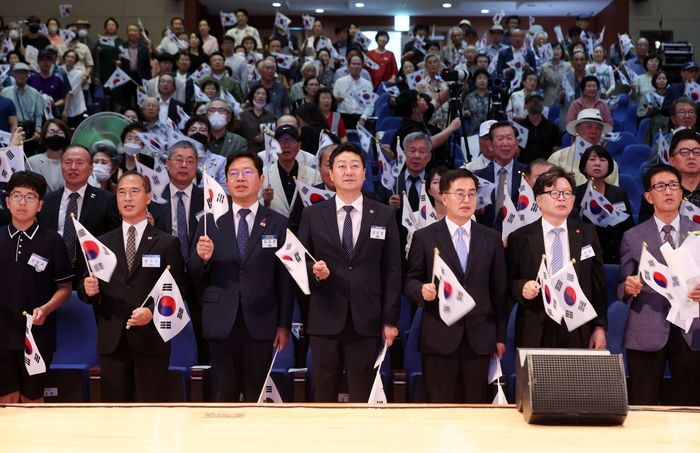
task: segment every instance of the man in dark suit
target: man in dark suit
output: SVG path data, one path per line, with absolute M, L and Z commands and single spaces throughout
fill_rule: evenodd
M 685 91 L 687 84 L 691 82 L 697 82 L 700 70 L 696 61 L 689 61 L 684 63 L 681 70 L 682 81 L 669 86 L 664 96 L 664 101 L 660 111 L 661 115 L 670 116 L 673 112 L 670 107 L 674 100 L 686 96 Z
M 533 189 L 537 203 L 542 212 L 542 218 L 509 234 L 506 256 L 508 283 L 508 295 L 518 303 L 517 315 L 515 325 L 515 347 L 578 348 L 605 349 L 605 333 L 607 326 L 607 295 L 602 252 L 594 226 L 567 218 L 572 210 L 574 201 L 573 194 L 574 180 L 560 167 L 554 167 L 538 177 Z M 583 292 L 596 311 L 597 317 L 569 333 L 564 321 L 558 325 L 545 312 L 539 285 L 536 281 L 542 255 L 546 255 L 549 274 L 553 275 L 571 260 L 575 259 L 574 268 Z M 555 255 L 561 256 L 558 261 Z
M 419 198 L 424 189 L 423 185 L 426 175 L 426 168 L 432 157 L 432 141 L 429 135 L 419 132 L 415 132 L 410 134 L 403 139 L 404 149 L 406 156 L 406 167 L 402 169 L 397 178 L 397 190 L 396 195 L 381 184 L 377 192 L 377 200 L 382 203 L 387 204 L 395 210 L 401 212 L 403 199 L 402 195 L 405 190 L 414 213 L 419 207 Z
M 64 188 L 47 194 L 44 199 L 44 204 L 38 218 L 39 224 L 44 227 L 58 232 L 65 239 L 71 263 L 75 270 L 76 275 L 74 282 L 76 287 L 79 280 L 85 272 L 86 267 L 71 217 L 71 213 L 75 213 L 75 218 L 94 236 L 100 236 L 118 227 L 121 220 L 117 206 L 116 196 L 111 192 L 92 187 L 87 182 L 93 170 L 92 160 L 87 149 L 81 145 L 73 144 L 66 148 L 61 159 L 61 169 L 65 184 Z
M 487 374 L 491 355 L 496 353 L 500 359 L 505 351 L 506 327 L 508 315 L 506 293 L 506 273 L 503 246 L 500 235 L 495 230 L 470 222 L 476 206 L 478 180 L 468 169 L 454 169 L 447 172 L 440 179 L 441 197 L 447 208 L 447 215 L 443 220 L 416 231 L 409 254 L 409 267 L 404 279 L 403 292 L 414 304 L 424 307 L 419 341 L 426 392 L 426 403 L 480 403 L 487 404 L 491 402 Z M 450 327 L 441 319 L 436 287 L 432 280 L 432 275 L 435 247 L 440 251 L 440 255 L 476 303 L 476 307 Z
M 147 297 L 168 265 L 180 289 L 184 287 L 184 264 L 178 239 L 151 226 L 146 219 L 147 206 L 151 199 L 150 185 L 144 177 L 135 172 L 126 172 L 119 180 L 117 197 L 119 210 L 123 220 L 121 227 L 97 238 L 117 256 L 117 266 L 109 282 L 100 281 L 95 277 L 86 275 L 78 289 L 81 300 L 96 307 L 98 328 L 97 353 L 100 357 L 102 402 L 167 402 L 167 376 L 170 352 L 170 344 L 163 341 L 152 321 L 155 301 Z M 148 299 L 147 305 L 140 307 Z
M 158 76 L 157 89 L 158 94 L 157 98 L 159 102 L 160 108 L 159 119 L 161 123 L 166 124 L 166 118 L 169 118 L 177 126 L 179 122 L 178 107 L 185 109 L 185 104 L 175 99 L 174 95 L 176 88 L 176 80 L 174 76 L 169 73 L 165 73 Z
M 192 144 L 186 141 L 180 141 L 170 146 L 166 168 L 170 178 L 170 182 L 163 191 L 162 196 L 167 202 L 163 204 L 151 203 L 148 208 L 153 217 L 154 224 L 156 228 L 179 238 L 184 261 L 188 260 L 191 245 L 194 241 L 198 221 L 203 214 L 204 206 L 204 194 L 203 189 L 193 184 L 197 167 L 197 153 Z M 201 319 L 201 305 L 199 299 L 203 291 L 203 287 L 197 287 L 192 279 L 188 276 L 184 290 L 194 328 L 198 349 L 199 363 L 204 365 L 209 363 L 208 354 L 208 347 L 202 338 Z
M 508 194 L 516 206 L 521 182 L 521 173 L 525 171 L 527 166 L 513 159 L 518 148 L 518 142 L 516 136 L 516 130 L 508 121 L 499 121 L 491 126 L 489 133 L 490 145 L 495 159 L 486 167 L 473 173 L 477 176 L 498 185 L 492 195 L 492 203 L 486 206 L 481 214 L 476 217 L 477 222 L 501 232 L 503 219 L 502 210 L 504 193 Z
M 278 346 L 281 351 L 289 341 L 293 308 L 293 285 L 291 277 L 275 253 L 285 242 L 288 219 L 280 214 L 259 204 L 257 194 L 264 181 L 262 160 L 252 152 L 242 151 L 229 156 L 227 160 L 227 183 L 232 200 L 231 209 L 215 222 L 210 214 L 199 224 L 196 235 L 200 240 L 192 247 L 187 270 L 194 279 L 208 279 L 208 285 L 203 296 L 203 336 L 209 341 L 212 370 L 212 399 L 218 402 L 237 402 L 242 391 L 246 402 L 256 402 L 262 390 L 271 362 L 271 347 Z M 208 235 L 204 236 L 204 222 L 208 222 Z
M 652 218 L 625 233 L 621 247 L 621 258 L 618 278 L 617 295 L 622 302 L 631 304 L 621 347 L 627 348 L 627 360 L 630 378 L 630 404 L 641 405 L 659 405 L 663 377 L 667 362 L 671 371 L 674 405 L 700 406 L 700 389 L 697 384 L 700 374 L 700 318 L 695 318 L 688 332 L 666 319 L 670 308 L 670 301 L 640 280 L 638 268 L 644 242 L 648 245 L 647 250 L 661 264 L 667 264 L 659 248 L 667 241 L 674 249 L 681 245 L 690 232 L 700 230 L 700 225 L 678 214 L 683 193 L 681 189 L 682 175 L 676 168 L 666 165 L 657 165 L 644 174 L 645 199 L 653 205 L 654 213 Z M 700 285 L 691 288 L 688 297 L 695 302 L 700 302 Z
M 524 44 L 525 32 L 519 27 L 514 27 L 509 30 L 510 47 L 500 50 L 498 55 L 497 72 L 499 76 L 504 78 L 510 82 L 515 76 L 516 70 L 508 66 L 507 63 L 513 60 L 515 55 L 521 55 L 524 62 L 523 70 L 536 70 L 536 59 L 532 50 L 524 48 Z M 510 87 L 514 89 L 518 87 Z
M 130 54 L 130 59 L 126 59 L 122 57 L 118 60 L 119 67 L 136 82 L 140 85 L 143 80 L 149 80 L 151 76 L 150 52 L 146 44 L 139 42 L 140 29 L 138 25 L 132 24 L 127 27 L 127 41 L 120 45 Z M 121 87 L 121 104 L 127 106 L 133 106 L 137 105 L 136 92 L 137 87 L 136 84 L 127 83 Z
M 311 300 L 308 331 L 312 351 L 312 365 L 316 402 L 337 402 L 344 364 L 346 368 L 350 402 L 367 402 L 375 378 L 374 363 L 383 338 L 390 347 L 397 334 L 400 308 L 401 270 L 399 240 L 395 214 L 392 209 L 376 201 L 368 200 L 360 194 L 364 182 L 365 162 L 363 150 L 351 143 L 338 145 L 330 157 L 332 179 L 336 187 L 336 196 L 330 200 L 308 207 L 303 211 L 299 234 L 300 241 L 318 261 L 310 268 Z

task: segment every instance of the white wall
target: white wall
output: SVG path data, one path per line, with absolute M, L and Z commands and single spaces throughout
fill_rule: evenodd
M 662 30 L 674 30 L 674 41 L 687 41 L 694 44 L 696 53 L 700 44 L 700 33 L 698 29 L 700 22 L 700 0 L 650 0 L 642 3 L 630 3 L 629 17 L 630 29 L 630 35 L 634 38 L 638 37 L 641 30 L 659 30 L 659 19 L 663 14 L 663 21 Z

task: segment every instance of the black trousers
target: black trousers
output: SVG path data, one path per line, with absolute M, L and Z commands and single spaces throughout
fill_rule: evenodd
M 272 360 L 272 340 L 257 340 L 252 337 L 246 325 L 242 311 L 239 304 L 239 310 L 233 327 L 229 335 L 224 340 L 209 340 L 211 365 L 212 397 L 212 402 L 239 402 L 241 393 L 243 393 L 245 402 L 257 402 L 266 379 Z
M 349 312 L 346 319 L 346 323 L 342 332 L 336 335 L 310 335 L 310 345 L 312 352 L 312 367 L 315 402 L 338 402 L 338 394 L 340 389 L 344 364 L 346 370 L 350 402 L 367 403 L 369 398 L 376 374 L 374 363 L 378 355 L 382 335 L 372 336 L 363 336 L 357 333 L 353 324 L 351 313 Z
M 116 350 L 112 353 L 100 356 L 101 378 L 101 394 L 102 402 L 168 402 L 168 377 L 169 355 L 147 355 L 133 351 L 129 345 L 125 334 L 123 334 Z
M 660 400 L 661 386 L 667 361 L 671 372 L 674 405 L 691 406 L 700 406 L 700 351 L 691 351 L 682 335 L 682 331 L 677 325 L 671 325 L 668 341 L 661 350 L 652 352 L 627 349 L 627 361 L 630 378 L 630 389 L 629 402 L 633 405 L 658 405 Z
M 493 397 L 487 379 L 487 375 L 490 362 L 491 354 L 481 355 L 473 351 L 465 331 L 462 337 L 459 347 L 450 355 L 422 354 L 422 366 L 427 403 L 452 403 L 479 404 L 491 404 Z

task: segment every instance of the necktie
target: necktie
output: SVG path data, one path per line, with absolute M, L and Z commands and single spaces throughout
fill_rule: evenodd
M 136 252 L 135 243 L 135 235 L 136 229 L 134 226 L 130 226 L 127 235 L 126 251 L 127 269 L 129 273 L 132 268 L 134 261 Z
M 408 177 L 412 184 L 408 192 L 408 199 L 411 206 L 412 211 L 418 211 L 419 207 L 419 196 L 416 184 L 420 181 L 420 176 L 415 176 L 409 175 Z
M 351 213 L 354 208 L 350 204 L 344 207 L 346 212 L 346 216 L 344 222 L 342 236 L 342 245 L 345 252 L 347 258 L 350 259 L 353 253 L 353 231 Z
M 239 211 L 240 217 L 237 234 L 237 244 L 239 253 L 239 257 L 242 262 L 244 256 L 245 250 L 249 237 L 249 229 L 248 224 L 246 218 L 251 211 L 250 209 L 240 209 Z
M 503 206 L 505 190 L 506 173 L 506 169 L 502 167 L 499 171 L 497 186 L 496 191 L 495 210 L 494 225 L 499 218 L 500 212 Z
M 673 226 L 671 225 L 666 225 L 661 229 L 664 233 L 663 241 L 669 243 L 674 250 L 675 248 L 675 242 L 671 234 L 672 229 L 673 231 Z
M 564 265 L 563 254 L 563 245 L 560 237 L 561 233 L 565 231 L 563 228 L 555 228 L 551 230 L 555 235 L 552 247 L 552 251 L 551 272 L 552 275 L 556 274 Z
M 180 241 L 181 251 L 184 259 L 187 260 L 189 253 L 189 243 L 188 224 L 185 206 L 183 200 L 183 196 L 186 194 L 182 191 L 177 191 L 176 196 L 178 197 L 177 210 L 177 235 Z
M 456 249 L 463 272 L 465 272 L 467 263 L 468 256 L 468 252 L 465 238 L 466 232 L 462 226 L 457 229 L 458 238 L 457 239 Z
M 77 240 L 75 227 L 71 217 L 71 213 L 78 215 L 77 199 L 79 198 L 80 194 L 76 192 L 72 192 L 69 196 L 64 223 L 63 238 L 67 248 L 70 261 L 76 261 L 76 242 Z

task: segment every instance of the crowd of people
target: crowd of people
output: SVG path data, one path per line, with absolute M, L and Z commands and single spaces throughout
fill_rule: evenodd
M 8 132 L 7 146 L 23 146 L 27 166 L 6 179 L 0 222 L 0 257 L 13 284 L 0 298 L 0 402 L 41 401 L 44 375 L 29 376 L 24 365 L 25 311 L 33 315 L 34 337 L 48 366 L 56 349 L 56 310 L 74 291 L 95 309 L 103 402 L 167 402 L 167 374 L 170 349 L 153 324 L 154 300 L 140 308 L 167 266 L 189 307 L 197 342 L 199 364 L 211 365 L 212 401 L 257 401 L 271 363 L 270 348 L 288 345 L 295 302 L 311 349 L 315 401 L 336 402 L 345 371 L 351 402 L 367 402 L 374 385 L 376 353 L 398 340 L 403 296 L 412 302 L 410 318 L 422 307 L 419 347 L 428 403 L 490 403 L 493 397 L 486 375 L 492 357 L 504 358 L 508 315 L 516 305 L 515 347 L 606 348 L 608 300 L 604 264 L 619 265 L 617 297 L 631 307 L 624 335 L 632 404 L 658 404 L 667 360 L 670 364 L 675 404 L 700 405 L 700 322 L 697 317 L 684 329 L 666 319 L 672 303 L 638 276 L 643 243 L 660 264 L 662 243 L 677 248 L 700 226 L 679 210 L 683 201 L 700 212 L 700 137 L 696 132 L 697 104 L 687 95 L 700 70 L 693 60 L 683 64 L 678 84 L 660 67 L 663 58 L 644 36 L 610 56 L 589 27 L 590 16 L 580 15 L 562 43 L 553 40 L 541 26 L 522 29 L 518 15 L 478 32 L 466 18 L 448 30 L 446 41 L 430 40 L 428 24 L 417 23 L 399 56 L 387 49 L 389 33 L 377 31 L 373 50 L 356 24 L 335 27 L 335 42 L 324 35 L 324 23 L 317 19 L 304 39 L 277 25 L 267 38 L 248 23 L 248 11 L 239 8 L 234 26 L 218 39 L 205 18 L 190 32 L 176 16 L 158 40 L 138 23 L 126 25 L 124 40 L 117 20 L 108 17 L 97 41 L 90 38 L 90 23 L 81 19 L 62 28 L 58 20 L 29 16 L 25 24 L 1 24 L 8 70 L 0 94 L 0 130 Z M 636 104 L 636 122 L 650 118 L 646 144 L 652 146 L 639 186 L 641 209 L 621 185 L 622 169 L 611 152 L 615 108 Z M 582 292 L 596 314 L 574 329 L 547 313 L 550 296 L 538 275 L 543 254 L 549 275 L 556 275 L 571 262 Z M 434 281 L 435 248 L 475 307 L 448 326 L 441 311 L 443 283 Z M 82 122 L 101 111 L 117 111 L 129 120 L 117 142 L 99 139 L 87 147 L 70 140 Z M 108 282 L 88 270 L 71 215 L 115 254 L 119 264 Z M 307 250 L 309 294 L 302 292 L 276 255 L 292 232 Z M 542 216 L 508 234 L 508 206 L 521 206 L 522 187 L 528 187 Z M 221 184 L 230 211 L 220 219 L 207 212 L 206 178 Z M 591 215 L 590 190 L 626 218 L 606 226 Z M 365 180 L 375 161 L 399 162 L 392 183 Z M 162 154 L 153 153 L 142 133 L 170 137 L 173 130 L 183 135 Z M 160 193 L 153 193 L 143 170 L 163 165 L 170 181 Z M 297 187 L 300 182 L 335 196 L 307 207 Z M 376 115 L 387 108 L 398 121 L 394 132 L 377 129 Z M 406 212 L 426 218 L 426 198 L 437 221 L 415 230 Z M 366 130 L 385 145 L 362 150 L 361 131 Z M 445 71 L 462 73 L 460 85 L 445 81 Z M 700 286 L 693 286 L 686 297 L 700 303 Z M 272 136 L 280 147 L 272 158 L 267 151 Z M 127 84 L 113 83 L 115 73 L 128 76 Z M 459 137 L 471 144 L 462 159 Z

